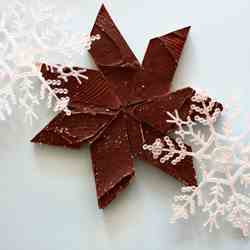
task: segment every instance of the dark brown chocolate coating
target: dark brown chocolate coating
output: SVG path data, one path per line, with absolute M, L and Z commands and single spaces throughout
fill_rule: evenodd
M 93 142 L 91 146 L 91 153 L 95 177 L 98 202 L 100 208 L 104 208 L 116 197 L 118 192 L 122 190 L 126 186 L 127 186 L 130 180 L 134 175 L 133 160 L 132 155 L 130 150 L 130 146 L 127 131 L 127 126 L 125 116 L 123 112 L 120 112 L 117 116 L 105 130 L 98 139 Z
M 103 5 L 99 12 L 92 30 L 91 35 L 100 35 L 101 39 L 93 43 L 90 53 L 101 71 L 87 70 L 88 80 L 83 80 L 81 85 L 72 77 L 67 83 L 63 82 L 63 87 L 68 88 L 70 99 L 69 107 L 72 112 L 71 116 L 66 116 L 63 111 L 55 117 L 31 142 L 78 148 L 85 142 L 91 143 L 91 153 L 96 184 L 98 202 L 99 208 L 104 208 L 127 186 L 134 175 L 133 158 L 138 158 L 145 161 L 167 173 L 186 185 L 197 185 L 196 176 L 191 157 L 187 157 L 175 166 L 169 161 L 163 164 L 158 160 L 154 160 L 149 152 L 142 149 L 143 143 L 152 144 L 156 138 L 161 138 L 175 129 L 174 125 L 166 123 L 167 111 L 172 112 L 177 109 L 182 119 L 186 119 L 188 115 L 193 116 L 190 112 L 191 98 L 195 92 L 192 88 L 185 88 L 169 94 L 169 90 L 173 76 L 189 31 L 189 27 L 150 40 L 142 65 L 138 61 L 110 17 Z M 58 79 L 58 72 L 53 72 L 43 64 L 41 71 L 45 79 Z M 222 108 L 221 104 L 216 103 L 216 107 Z M 187 147 L 191 152 L 191 147 Z

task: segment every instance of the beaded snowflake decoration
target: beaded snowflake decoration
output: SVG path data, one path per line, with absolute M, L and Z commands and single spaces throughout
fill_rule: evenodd
M 90 48 L 92 42 L 101 38 L 98 36 L 92 37 L 67 31 L 66 26 L 68 19 L 66 14 L 60 15 L 58 9 L 48 1 L 38 1 L 40 0 L 30 1 L 20 0 L 11 4 L 5 9 L 0 10 L 0 81 L 1 85 L 0 92 L 0 120 L 4 120 L 14 111 L 15 107 L 21 107 L 24 112 L 26 120 L 32 123 L 33 119 L 39 119 L 35 107 L 40 104 L 42 99 L 47 99 L 48 107 L 53 107 L 54 111 L 64 110 L 69 114 L 67 107 L 69 100 L 67 96 L 67 89 L 60 89 L 60 78 L 64 81 L 73 76 L 80 83 L 82 79 L 86 79 L 85 70 L 73 67 L 73 61 L 74 55 L 82 54 L 85 50 Z M 36 62 L 48 63 L 60 73 L 59 81 L 55 82 L 49 82 L 45 81 L 40 72 L 39 66 Z M 61 58 L 60 63 L 66 62 L 68 66 L 66 70 L 63 66 L 51 62 L 55 55 Z M 37 86 L 41 86 L 41 94 L 36 93 Z M 58 98 L 55 92 L 60 91 L 62 97 Z M 51 85 L 56 84 L 57 88 L 52 90 Z
M 193 104 L 190 108 L 199 113 L 194 118 L 189 117 L 185 121 L 181 119 L 177 111 L 173 114 L 167 113 L 169 118 L 166 122 L 176 124 L 177 130 L 175 133 L 175 139 L 170 139 L 167 135 L 164 140 L 158 139 L 151 145 L 144 145 L 143 148 L 152 152 L 153 159 L 158 159 L 162 163 L 171 159 L 173 164 L 175 164 L 183 159 L 187 156 L 192 156 L 196 163 L 200 181 L 197 186 L 182 187 L 181 194 L 174 196 L 172 223 L 180 219 L 186 219 L 195 214 L 198 209 L 206 215 L 204 226 L 208 226 L 210 233 L 214 228 L 219 229 L 223 220 L 230 222 L 233 227 L 239 229 L 244 236 L 248 236 L 249 232 L 250 216 L 250 198 L 248 194 L 250 183 L 250 146 L 249 142 L 250 129 L 239 135 L 235 136 L 230 125 L 234 119 L 238 114 L 230 110 L 229 115 L 225 111 L 224 116 L 229 118 L 222 121 L 222 129 L 219 129 L 215 124 L 221 110 L 217 110 L 212 116 L 209 112 L 213 109 L 214 103 L 205 95 L 196 93 L 192 98 Z M 184 144 L 185 139 L 191 143 L 193 151 L 188 151 Z

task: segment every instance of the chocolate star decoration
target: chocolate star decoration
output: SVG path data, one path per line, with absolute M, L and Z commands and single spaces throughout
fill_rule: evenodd
M 173 112 L 177 110 L 184 120 L 188 115 L 192 116 L 196 115 L 190 111 L 191 99 L 195 92 L 192 88 L 188 87 L 169 94 L 170 85 L 189 31 L 189 27 L 184 28 L 160 37 L 150 40 L 143 62 L 140 64 L 115 25 L 104 6 L 102 6 L 95 21 L 91 34 L 101 36 L 100 40 L 93 43 L 90 52 L 100 71 L 92 70 L 87 70 L 88 81 L 83 79 L 81 85 L 72 77 L 66 82 L 62 81 L 62 88 L 66 87 L 69 92 L 70 101 L 68 106 L 71 111 L 71 116 L 67 115 L 62 111 L 39 133 L 35 136 L 32 142 L 76 148 L 80 148 L 83 143 L 90 143 L 90 147 L 96 186 L 98 204 L 100 208 L 104 208 L 127 186 L 134 175 L 133 159 L 138 158 L 147 162 L 187 185 L 196 185 L 196 177 L 191 156 L 175 165 L 171 164 L 171 159 L 163 164 L 152 158 L 149 152 L 142 149 L 144 143 L 150 144 L 157 138 L 162 138 L 176 128 L 166 122 L 166 111 Z M 58 79 L 58 72 L 51 66 L 43 65 L 40 70 L 46 80 Z M 214 108 L 222 108 L 221 104 L 215 103 Z M 187 146 L 190 151 L 191 147 Z

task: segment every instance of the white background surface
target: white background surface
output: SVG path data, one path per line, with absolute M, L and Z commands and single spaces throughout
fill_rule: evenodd
M 32 128 L 21 122 L 21 116 L 12 117 L 9 121 L 0 124 L 0 155 L 0 250 L 7 250 L 145 250 L 188 249 L 192 250 L 209 249 L 250 249 L 250 240 L 242 239 L 238 231 L 226 226 L 222 231 L 209 234 L 202 226 L 202 222 L 197 216 L 187 222 L 174 225 L 168 223 L 171 213 L 172 196 L 179 190 L 180 186 L 175 180 L 158 170 L 139 161 L 135 163 L 137 176 L 128 188 L 104 211 L 97 209 L 94 179 L 92 173 L 89 150 L 87 146 L 78 151 L 46 146 L 42 147 L 33 145 L 28 141 L 50 120 L 47 110 Z M 227 100 L 232 95 L 239 97 L 242 114 L 248 114 L 250 87 L 250 2 L 246 0 L 237 1 L 223 0 L 198 1 L 192 0 L 187 1 L 173 0 L 136 1 L 132 0 L 122 1 L 109 0 L 104 2 L 120 30 L 138 58 L 142 59 L 149 39 L 188 25 L 193 26 L 173 83 L 174 89 L 189 85 L 206 89 L 211 96 L 215 96 L 220 100 Z M 72 32 L 76 31 L 89 32 L 102 2 L 94 0 L 80 0 L 62 1 L 56 0 L 57 3 L 72 11 Z M 83 66 L 90 66 L 91 63 L 87 55 L 79 60 Z M 0 0 L 1 5 L 5 5 L 7 0 Z

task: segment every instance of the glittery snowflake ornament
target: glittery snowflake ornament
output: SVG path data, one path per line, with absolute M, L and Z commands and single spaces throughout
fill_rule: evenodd
M 68 19 L 64 12 L 62 16 L 57 7 L 52 5 L 49 1 L 44 0 L 28 1 L 24 0 L 22 1 L 16 1 L 5 8 L 0 10 L 0 81 L 1 85 L 0 90 L 0 120 L 5 120 L 12 114 L 16 107 L 22 108 L 24 112 L 26 120 L 32 123 L 33 119 L 38 119 L 38 114 L 35 108 L 41 103 L 41 100 L 47 99 L 48 107 L 56 111 L 63 110 L 69 114 L 67 106 L 69 100 L 66 89 L 60 89 L 61 80 L 67 81 L 68 77 L 73 77 L 80 81 L 87 78 L 84 70 L 76 70 L 73 66 L 74 55 L 82 54 L 85 50 L 90 48 L 91 43 L 95 40 L 100 38 L 98 35 L 94 37 L 70 32 L 66 30 Z M 57 82 L 47 82 L 42 76 L 40 72 L 40 68 L 37 62 L 49 62 L 60 73 L 60 77 Z M 60 62 L 67 61 L 68 68 L 50 62 L 55 58 L 55 55 L 60 57 Z M 51 87 L 51 84 L 59 85 L 55 92 Z M 59 99 L 57 96 L 57 91 L 65 95 Z M 41 86 L 41 94 L 39 94 L 39 86 Z
M 167 135 L 164 140 L 158 139 L 151 145 L 144 145 L 143 148 L 152 152 L 153 159 L 158 159 L 162 163 L 171 159 L 173 165 L 181 161 L 187 156 L 192 156 L 196 161 L 199 172 L 201 177 L 198 186 L 189 186 L 181 188 L 181 194 L 175 196 L 173 206 L 173 215 L 171 221 L 173 223 L 180 219 L 187 219 L 199 209 L 206 215 L 204 226 L 208 226 L 210 233 L 214 228 L 219 229 L 223 219 L 230 223 L 235 228 L 239 228 L 244 237 L 249 235 L 250 213 L 250 196 L 248 195 L 250 183 L 250 144 L 246 142 L 249 141 L 249 128 L 246 132 L 234 137 L 228 121 L 232 122 L 232 117 L 223 122 L 222 129 L 217 128 L 215 124 L 220 112 L 219 108 L 211 115 L 211 111 L 215 103 L 204 95 L 196 93 L 192 98 L 193 103 L 191 109 L 196 111 L 196 115 L 183 120 L 179 117 L 178 112 L 173 113 L 166 113 L 169 118 L 166 122 L 176 124 L 177 128 L 175 139 L 170 139 Z M 185 139 L 192 143 L 193 152 L 188 151 L 184 143 Z

